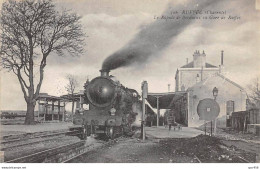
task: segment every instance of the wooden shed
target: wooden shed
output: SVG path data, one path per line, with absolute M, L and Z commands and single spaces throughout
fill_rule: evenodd
M 252 109 L 245 111 L 233 112 L 232 115 L 231 120 L 231 124 L 232 128 L 236 129 L 240 131 L 244 131 L 248 130 L 248 126 L 254 127 L 254 125 L 257 125 L 257 127 L 260 123 L 260 114 L 259 109 Z
M 248 125 L 250 121 L 249 120 L 249 112 L 247 111 L 240 111 L 238 112 L 232 112 L 231 123 L 231 127 L 239 131 L 245 131 L 247 127 L 247 123 Z

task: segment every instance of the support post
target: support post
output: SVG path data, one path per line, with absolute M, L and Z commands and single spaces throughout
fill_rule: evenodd
M 215 118 L 214 123 L 214 135 L 216 135 L 217 129 L 217 118 Z
M 143 110 L 142 117 L 142 131 L 143 129 L 142 134 L 142 139 L 145 140 L 145 98 L 143 98 L 142 101 L 142 110 L 143 108 L 142 112 Z
M 60 100 L 58 100 L 58 119 L 60 122 Z
M 46 117 L 48 110 L 48 102 L 46 98 L 45 101 L 45 106 L 43 107 L 45 107 L 44 120 L 45 121 L 46 121 Z
M 212 92 L 213 92 L 214 101 L 216 101 L 216 100 L 218 93 L 218 89 L 215 87 L 214 87 Z M 214 135 L 216 135 L 217 131 L 217 116 L 214 120 Z
M 212 125 L 213 121 L 211 120 L 211 138 L 212 136 L 213 123 Z
M 148 85 L 146 81 L 143 81 L 142 86 L 142 140 L 145 140 L 145 114 L 146 110 L 145 99 L 147 98 L 148 92 Z
M 64 123 L 65 120 L 65 116 L 64 118 L 65 114 L 65 101 L 63 101 L 63 113 L 62 120 Z
M 37 121 L 39 122 L 39 118 L 40 110 L 40 98 L 38 101 L 38 117 Z
M 51 119 L 53 122 L 54 118 L 54 101 L 52 99 L 52 109 L 51 113 L 52 111 L 52 117 L 51 115 L 52 119 Z
M 79 107 L 81 111 L 82 107 L 82 96 L 80 94 L 80 102 L 79 100 L 80 104 Z
M 205 136 L 206 134 L 206 121 L 204 121 L 205 127 Z
M 157 127 L 159 127 L 159 97 L 157 97 Z
M 217 116 L 214 120 L 214 135 L 216 135 L 217 127 L 216 129 L 217 118 Z M 216 100 L 216 95 L 214 98 L 215 102 Z
M 187 105 L 186 103 L 187 110 L 186 115 L 187 125 L 188 127 L 189 121 L 190 114 L 189 116 L 190 110 L 189 104 L 190 106 L 189 90 L 187 93 Z

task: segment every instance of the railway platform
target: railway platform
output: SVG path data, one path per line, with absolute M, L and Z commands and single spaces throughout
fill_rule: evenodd
M 157 138 L 190 138 L 195 137 L 201 134 L 204 134 L 204 132 L 196 129 L 194 128 L 186 127 L 182 127 L 182 129 L 181 130 L 175 129 L 174 131 L 173 126 L 169 132 L 169 130 L 168 126 L 166 129 L 164 126 L 159 126 L 158 128 L 156 127 L 146 127 L 145 130 L 146 134 L 148 137 Z

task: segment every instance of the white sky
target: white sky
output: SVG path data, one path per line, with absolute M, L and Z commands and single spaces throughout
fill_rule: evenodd
M 205 50 L 207 57 L 207 62 L 217 66 L 220 64 L 220 58 L 221 50 L 224 50 L 224 63 L 226 70 L 226 76 L 235 82 L 244 87 L 248 84 L 253 77 L 260 76 L 260 55 L 259 40 L 260 35 L 259 12 L 254 9 L 254 6 L 250 6 L 250 1 L 235 0 L 223 1 L 210 9 L 219 11 L 226 10 L 228 15 L 236 15 L 242 18 L 238 21 L 227 20 L 223 21 L 214 21 L 210 20 L 204 21 L 199 20 L 194 22 L 187 27 L 175 38 L 173 38 L 171 44 L 157 56 L 145 63 L 138 66 L 134 65 L 117 69 L 110 72 L 113 75 L 124 85 L 130 88 L 134 88 L 140 92 L 141 84 L 142 80 L 148 80 L 149 92 L 167 92 L 168 88 L 168 84 L 171 84 L 171 91 L 175 89 L 174 78 L 177 68 L 183 66 L 186 62 L 186 57 L 192 62 L 192 55 L 195 50 Z M 88 37 L 86 39 L 86 52 L 80 57 L 68 57 L 70 56 L 59 57 L 54 54 L 49 56 L 41 91 L 49 94 L 58 96 L 66 93 L 65 86 L 67 82 L 66 77 L 67 74 L 72 74 L 77 76 L 80 85 L 82 87 L 88 76 L 91 79 L 99 75 L 102 63 L 105 58 L 121 48 L 131 40 L 144 27 L 148 24 L 154 22 L 154 15 L 160 16 L 168 5 L 170 1 L 153 0 L 145 0 L 141 1 L 137 0 L 126 1 L 116 0 L 84 0 L 72 1 L 68 0 L 60 1 L 56 5 L 69 9 L 82 15 L 82 25 Z M 5 110 L 26 110 L 26 105 L 17 78 L 12 74 L 1 70 L 0 97 L 0 109 Z M 180 1 L 174 1 L 173 10 L 175 5 Z

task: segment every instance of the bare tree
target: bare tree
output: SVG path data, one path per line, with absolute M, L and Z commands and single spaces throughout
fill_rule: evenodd
M 69 98 L 72 100 L 72 116 L 74 112 L 74 105 L 75 101 L 74 103 L 75 97 L 74 98 L 75 90 L 79 85 L 77 80 L 75 76 L 71 75 L 68 75 L 67 78 L 69 82 L 65 87 L 68 93 Z
M 0 17 L 1 31 L 1 42 L 0 55 L 2 68 L 14 73 L 17 77 L 27 104 L 27 110 L 25 124 L 30 124 L 34 123 L 34 110 L 37 98 L 38 98 L 44 75 L 44 69 L 47 63 L 47 58 L 51 53 L 55 52 L 59 55 L 70 54 L 70 56 L 78 55 L 83 52 L 83 48 L 84 34 L 79 21 L 80 17 L 74 13 L 64 10 L 61 11 L 56 9 L 55 6 L 51 0 L 21 0 L 23 1 L 8 0 L 2 4 L 2 8 Z
M 260 87 L 259 80 L 258 78 L 254 78 L 251 82 L 249 86 L 248 84 L 248 95 L 251 105 L 252 103 L 254 107 L 256 107 L 260 108 Z

